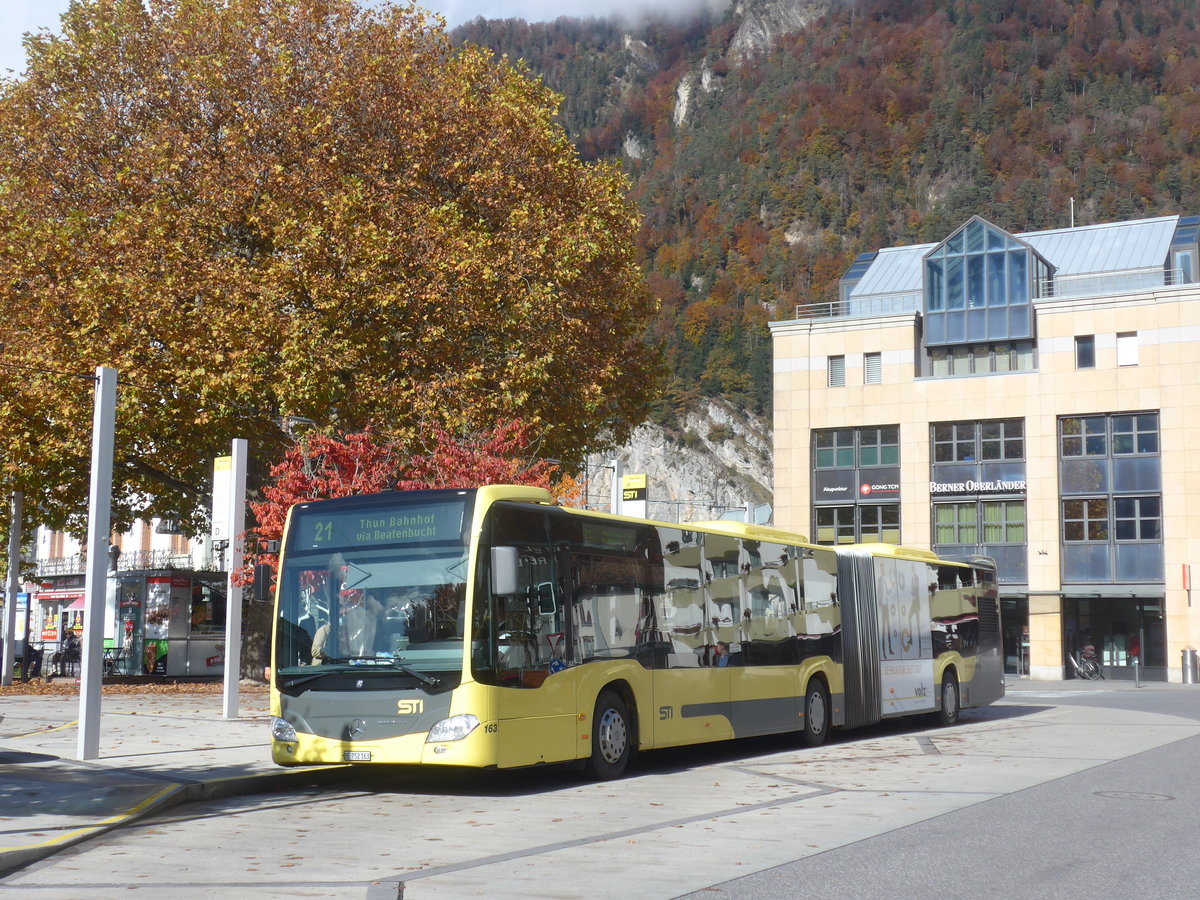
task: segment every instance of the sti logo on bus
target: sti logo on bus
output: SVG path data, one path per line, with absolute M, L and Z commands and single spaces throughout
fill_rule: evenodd
M 423 713 L 423 699 L 400 699 L 398 702 L 398 715 L 419 715 Z
M 658 711 L 660 721 L 665 721 L 673 718 L 673 707 L 669 706 L 661 706 Z

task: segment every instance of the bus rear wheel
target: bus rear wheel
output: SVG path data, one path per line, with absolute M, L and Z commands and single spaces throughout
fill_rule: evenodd
M 632 752 L 632 732 L 628 709 L 620 695 L 612 691 L 603 691 L 598 698 L 592 723 L 592 749 L 590 758 L 585 762 L 585 771 L 589 776 L 601 780 L 611 780 L 619 777 L 625 770 Z
M 823 744 L 828 736 L 830 726 L 829 721 L 829 699 L 823 683 L 815 678 L 809 682 L 805 697 L 803 714 L 804 718 L 803 735 L 806 745 L 814 747 Z
M 948 670 L 943 674 L 940 695 L 940 702 L 937 717 L 938 724 L 944 727 L 951 726 L 958 722 L 961 707 L 958 680 L 953 670 Z

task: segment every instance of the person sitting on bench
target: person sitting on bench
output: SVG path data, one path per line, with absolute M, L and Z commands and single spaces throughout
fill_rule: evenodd
M 77 632 L 69 631 L 66 636 L 58 653 L 54 654 L 52 661 L 55 665 L 55 674 L 61 676 L 67 675 L 68 664 L 74 665 L 81 660 L 81 642 Z

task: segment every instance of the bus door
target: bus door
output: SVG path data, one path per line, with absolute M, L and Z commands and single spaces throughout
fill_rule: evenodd
M 702 536 L 696 532 L 659 527 L 663 565 L 663 582 L 654 600 L 657 622 L 666 647 L 659 667 L 654 670 L 654 746 L 665 747 L 733 738 L 729 664 L 721 665 L 719 640 L 727 644 L 734 628 L 733 607 L 728 603 L 713 603 L 708 592 L 715 575 L 705 553 Z M 727 597 L 718 590 L 718 598 Z
M 576 748 L 576 713 L 573 680 L 565 675 L 566 605 L 558 575 L 553 549 L 547 539 L 545 515 L 541 510 L 500 505 L 493 510 L 491 526 L 492 548 L 516 557 L 516 584 L 503 586 L 503 592 L 490 590 L 491 658 L 488 664 L 488 679 L 496 684 L 495 713 L 500 739 L 498 765 L 508 767 L 574 759 Z
M 656 621 L 654 602 L 657 567 L 650 562 L 655 550 L 645 540 L 651 533 L 646 529 L 613 524 L 595 525 L 587 523 L 569 550 L 572 592 L 568 632 L 568 665 L 580 664 L 576 674 L 578 710 L 583 715 L 593 710 L 600 691 L 613 687 L 625 694 L 636 723 L 639 744 L 652 747 L 654 704 L 652 672 L 665 658 L 666 648 Z
M 792 616 L 798 608 L 797 553 L 782 545 L 744 539 L 740 555 L 738 584 L 728 587 L 729 602 L 733 602 L 735 588 L 741 605 L 736 632 L 728 630 L 733 724 L 738 737 L 792 731 L 800 728 L 805 686 L 801 681 L 797 636 L 792 626 Z

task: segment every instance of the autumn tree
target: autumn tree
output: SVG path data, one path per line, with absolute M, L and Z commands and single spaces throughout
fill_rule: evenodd
M 114 504 L 118 525 L 141 513 L 194 520 L 211 462 L 236 437 L 251 437 L 257 458 L 276 458 L 288 446 L 280 422 L 299 416 L 344 432 L 372 426 L 404 447 L 429 425 L 467 434 L 520 415 L 541 455 L 577 460 L 602 432 L 617 440 L 643 416 L 656 365 L 640 341 L 654 309 L 633 256 L 637 214 L 615 165 L 583 165 L 555 120 L 558 98 L 522 68 L 474 47 L 452 48 L 440 23 L 414 7 L 381 3 L 365 10 L 351 0 L 73 0 L 58 36 L 27 37 L 28 71 L 0 85 L 0 335 L 5 378 L 0 379 L 0 491 L 21 490 L 46 525 L 76 524 L 86 495 L 91 385 L 95 365 L 113 366 L 120 376 Z

